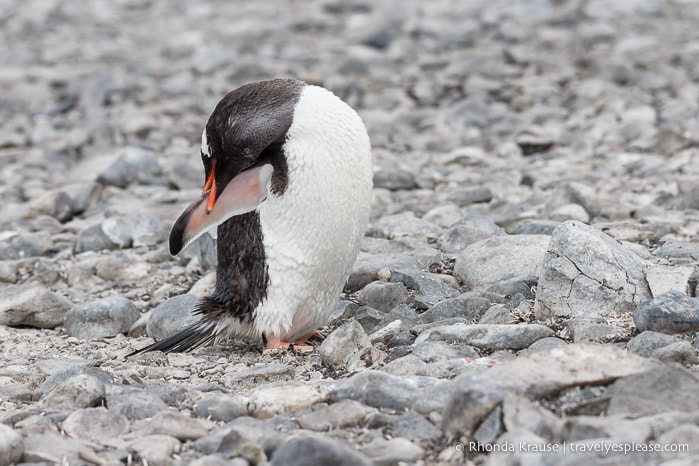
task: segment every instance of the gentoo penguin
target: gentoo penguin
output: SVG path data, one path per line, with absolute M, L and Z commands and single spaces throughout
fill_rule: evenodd
M 292 79 L 277 79 L 247 84 L 227 94 L 214 109 L 202 134 L 201 156 L 205 172 L 204 193 L 190 205 L 175 222 L 170 235 L 170 251 L 174 256 L 209 229 L 217 227 L 217 249 L 218 259 L 215 288 L 209 297 L 202 299 L 193 311 L 201 319 L 185 329 L 137 352 L 160 350 L 167 352 L 187 351 L 230 336 L 263 342 L 266 349 L 303 343 L 321 326 L 326 325 L 330 308 L 349 276 L 368 222 L 372 189 L 372 158 L 369 138 L 362 120 L 352 108 L 327 89 Z

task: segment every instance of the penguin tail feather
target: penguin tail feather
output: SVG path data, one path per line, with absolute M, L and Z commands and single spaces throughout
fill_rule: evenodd
M 178 332 L 148 346 L 133 352 L 126 356 L 127 358 L 135 355 L 153 351 L 161 351 L 165 353 L 178 352 L 188 352 L 210 343 L 215 339 L 216 335 L 215 331 L 217 323 L 205 318 L 186 327 Z

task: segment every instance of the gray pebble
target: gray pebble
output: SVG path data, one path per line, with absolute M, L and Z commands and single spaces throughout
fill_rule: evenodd
M 192 312 L 199 300 L 193 295 L 188 293 L 172 297 L 159 305 L 150 312 L 146 327 L 146 333 L 157 341 L 159 341 L 196 322 L 199 319 Z
M 448 253 L 459 253 L 467 246 L 478 241 L 497 236 L 505 235 L 504 231 L 489 219 L 479 214 L 471 213 L 462 220 L 449 228 L 444 234 L 440 236 L 438 243 L 441 250 Z
M 165 435 L 148 435 L 141 436 L 129 444 L 128 449 L 150 464 L 162 465 L 171 463 L 174 453 L 179 453 L 181 444 L 178 440 L 173 437 Z
M 366 417 L 376 412 L 376 409 L 366 406 L 359 402 L 352 400 L 343 400 L 336 403 L 326 406 L 303 415 L 298 418 L 299 424 L 302 428 L 317 431 L 327 431 L 352 426 L 362 425 Z
M 281 445 L 274 453 L 272 457 L 271 466 L 319 466 L 323 465 L 350 466 L 369 466 L 374 464 L 364 456 L 356 452 L 345 443 L 327 438 L 320 438 L 308 437 L 292 439 Z
M 134 388 L 124 389 L 114 391 L 107 394 L 106 402 L 110 410 L 123 416 L 132 421 L 153 417 L 159 412 L 167 409 L 167 405 L 158 397 L 145 390 Z
M 49 390 L 44 393 L 41 399 L 41 405 L 48 407 L 65 410 L 72 410 L 97 406 L 104 402 L 106 393 L 105 385 L 101 380 L 96 377 L 85 374 L 78 374 L 55 385 Z
M 421 415 L 409 412 L 398 417 L 393 423 L 391 433 L 393 437 L 401 437 L 413 441 L 433 440 L 441 436 L 442 432 L 431 422 Z
M 73 216 L 73 201 L 66 192 L 61 189 L 55 189 L 45 193 L 40 197 L 34 200 L 30 205 L 30 211 L 29 216 L 34 217 L 40 215 L 48 215 L 55 218 L 61 222 L 66 222 Z
M 375 172 L 373 180 L 375 188 L 384 188 L 392 190 L 405 189 L 414 189 L 418 187 L 413 173 L 406 170 L 390 170 L 384 169 Z
M 360 303 L 385 312 L 389 311 L 398 305 L 407 302 L 409 296 L 406 287 L 401 283 L 390 283 L 378 281 L 374 281 L 366 286 L 356 295 Z
M 386 270 L 418 270 L 427 269 L 432 265 L 440 262 L 441 258 L 438 254 L 422 255 L 412 255 L 400 253 L 392 253 L 364 254 L 360 253 L 354 265 L 346 286 L 347 289 L 353 290 L 357 290 L 378 279 L 379 272 Z
M 386 466 L 405 462 L 410 463 L 419 460 L 424 454 L 424 450 L 419 446 L 405 438 L 399 437 L 387 440 L 379 438 L 362 447 L 361 451 L 371 460 L 372 464 L 379 466 Z
M 350 320 L 327 336 L 319 348 L 319 353 L 324 364 L 335 366 L 340 366 L 345 365 L 353 354 L 365 348 L 371 347 L 371 341 L 365 331 L 359 323 L 353 320 Z
M 416 344 L 425 341 L 443 341 L 451 343 L 461 343 L 487 350 L 501 350 L 505 349 L 518 350 L 523 349 L 542 338 L 553 336 L 554 332 L 548 327 L 536 324 L 501 325 L 495 324 L 455 324 L 446 326 L 436 327 L 420 334 L 416 340 Z
M 567 320 L 565 324 L 570 332 L 573 342 L 578 343 L 590 342 L 591 343 L 605 343 L 617 341 L 625 336 L 627 329 L 617 326 L 610 325 L 590 319 L 580 318 Z
M 0 464 L 5 465 L 9 465 L 19 463 L 24 451 L 24 443 L 22 437 L 22 435 L 11 427 L 0 423 Z
M 427 363 L 436 361 L 460 358 L 470 358 L 475 359 L 480 356 L 475 349 L 470 346 L 464 345 L 451 344 L 444 341 L 432 341 L 428 340 L 415 344 L 412 354 Z
M 493 197 L 492 191 L 487 187 L 475 187 L 477 188 L 458 189 L 450 192 L 446 199 L 451 202 L 463 207 L 476 203 L 482 203 L 491 201 Z
M 133 302 L 122 296 L 113 296 L 73 307 L 64 316 L 64 326 L 68 334 L 81 339 L 90 340 L 107 337 L 112 337 L 120 333 L 126 333 L 140 316 L 139 310 Z
M 457 317 L 461 317 L 469 321 L 481 317 L 491 305 L 490 300 L 476 295 L 467 296 L 463 295 L 458 297 L 442 301 L 434 305 L 420 316 L 423 323 L 430 323 L 442 321 L 449 318 Z
M 509 324 L 516 323 L 518 320 L 510 311 L 508 308 L 503 305 L 499 304 L 495 304 L 488 309 L 479 320 L 479 324 Z
M 62 429 L 69 435 L 74 438 L 79 438 L 86 439 L 98 442 L 108 439 L 115 438 L 129 431 L 130 423 L 127 418 L 122 415 L 110 411 L 103 407 L 94 407 L 88 408 L 80 409 L 71 413 L 61 424 Z
M 207 394 L 195 404 L 193 410 L 196 415 L 203 418 L 216 421 L 227 422 L 242 416 L 247 415 L 247 400 L 239 397 L 234 397 L 217 394 Z
M 538 276 L 550 239 L 547 235 L 509 235 L 507 236 L 498 236 L 471 244 L 464 249 L 458 257 L 454 266 L 454 275 L 458 278 L 470 289 L 480 288 L 517 277 L 532 276 Z
M 63 323 L 64 315 L 72 305 L 68 300 L 39 285 L 9 285 L 0 287 L 0 325 L 25 325 L 42 328 L 53 328 Z
M 182 413 L 177 411 L 165 410 L 157 413 L 144 428 L 144 432 L 149 435 L 161 434 L 170 436 L 182 441 L 198 439 L 207 435 L 207 429 L 199 420 L 189 417 Z
M 63 436 L 40 434 L 34 434 L 24 437 L 24 451 L 22 457 L 22 461 L 26 463 L 39 463 L 60 464 L 65 461 L 71 464 L 78 464 L 82 463 L 81 454 L 89 453 L 93 453 L 91 448 L 85 443 L 77 439 L 73 439 Z
M 512 234 L 517 235 L 551 235 L 556 227 L 561 223 L 557 221 L 547 220 L 526 220 L 517 224 L 513 229 Z
M 388 215 L 381 218 L 377 221 L 370 225 L 367 235 L 374 237 L 391 239 L 397 237 L 410 236 L 419 237 L 438 236 L 442 234 L 442 229 L 435 225 L 415 216 L 413 212 L 408 211 L 400 214 Z
M 136 147 L 128 147 L 121 150 L 116 156 L 116 160 L 103 172 L 97 177 L 97 181 L 104 185 L 114 186 L 124 188 L 133 183 L 144 184 L 159 184 L 163 181 L 158 180 L 162 174 L 162 170 L 157 159 L 152 151 Z
M 611 397 L 608 409 L 608 416 L 621 415 L 631 415 L 638 417 L 652 415 L 670 411 L 688 412 L 696 409 L 699 404 L 699 382 L 691 372 L 674 365 L 664 365 L 644 372 L 619 379 L 608 387 Z
M 669 363 L 678 363 L 688 367 L 696 365 L 699 361 L 696 349 L 688 341 L 678 341 L 657 349 L 652 352 L 651 357 Z
M 644 357 L 650 357 L 653 352 L 658 349 L 673 343 L 680 341 L 679 338 L 662 333 L 647 330 L 630 339 L 627 343 L 627 350 Z
M 639 331 L 649 330 L 669 334 L 699 331 L 699 299 L 690 297 L 677 291 L 671 291 L 640 304 L 633 315 L 634 322 Z
M 545 337 L 531 344 L 527 349 L 529 351 L 546 351 L 558 348 L 561 348 L 567 345 L 567 343 L 559 338 L 555 337 Z

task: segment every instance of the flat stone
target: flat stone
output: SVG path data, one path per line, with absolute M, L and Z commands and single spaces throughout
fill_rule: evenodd
M 433 440 L 442 436 L 441 431 L 431 422 L 423 416 L 418 414 L 410 412 L 402 415 L 393 422 L 391 433 L 393 437 L 404 438 L 416 442 Z
M 554 336 L 554 332 L 548 327 L 537 324 L 517 324 L 509 325 L 487 324 L 456 324 L 445 326 L 435 327 L 420 334 L 416 340 L 416 344 L 426 341 L 444 341 L 450 343 L 461 343 L 488 350 L 501 350 L 506 349 L 517 350 L 525 348 L 541 338 Z
M 86 340 L 90 340 L 107 337 L 113 337 L 120 333 L 126 333 L 140 316 L 140 311 L 133 302 L 122 296 L 113 296 L 75 306 L 65 314 L 64 323 L 67 333 L 71 336 Z
M 530 397 L 541 397 L 556 393 L 564 388 L 575 386 L 594 385 L 608 383 L 618 378 L 645 371 L 649 366 L 649 361 L 640 357 L 611 346 L 578 344 L 572 344 L 565 347 L 548 351 L 531 352 L 527 354 L 494 366 L 484 372 L 463 374 L 448 383 L 453 391 L 443 412 L 442 430 L 449 435 L 456 435 L 460 433 L 472 433 L 491 410 L 500 404 L 507 393 L 523 395 Z
M 289 382 L 277 383 L 275 382 L 259 386 L 248 393 L 249 405 L 249 411 L 252 416 L 260 418 L 267 418 L 276 415 L 294 412 L 307 407 L 324 400 L 327 393 L 327 388 L 321 385 L 311 384 L 306 384 L 298 382 Z
M 303 415 L 298 418 L 299 424 L 302 428 L 317 431 L 328 431 L 341 428 L 360 425 L 364 422 L 365 418 L 376 411 L 377 409 L 366 406 L 359 402 L 352 400 L 343 400 L 338 402 Z
M 652 352 L 651 357 L 667 363 L 678 363 L 688 367 L 693 366 L 699 362 L 699 358 L 697 355 L 697 350 L 688 341 L 678 341 L 657 349 Z
M 384 216 L 372 224 L 370 226 L 366 234 L 372 237 L 385 238 L 389 239 L 406 236 L 422 237 L 435 236 L 441 235 L 443 231 L 440 227 L 415 216 L 414 212 L 409 211 L 398 214 Z
M 538 320 L 546 320 L 556 317 L 576 318 L 583 317 L 591 319 L 613 317 L 631 314 L 640 303 L 650 298 L 650 291 L 644 275 L 646 266 L 645 262 L 607 235 L 594 228 L 576 221 L 568 221 L 561 224 L 554 232 L 543 263 L 542 273 L 538 285 L 535 304 L 535 315 Z M 619 327 L 628 327 L 628 323 L 620 322 Z
M 464 217 L 461 221 L 452 226 L 439 238 L 438 243 L 440 249 L 447 253 L 459 254 L 465 247 L 476 242 L 496 236 L 504 236 L 506 233 L 491 220 L 477 213 L 470 213 Z
M 162 170 L 155 155 L 152 151 L 136 147 L 127 147 L 117 152 L 115 161 L 103 172 L 97 177 L 97 181 L 104 185 L 114 186 L 124 188 L 133 183 L 142 184 L 157 184 L 156 180 L 162 175 Z
M 653 352 L 658 349 L 676 342 L 680 342 L 679 338 L 662 333 L 646 330 L 629 340 L 627 344 L 627 350 L 640 356 L 645 357 L 650 357 Z
M 373 465 L 378 466 L 388 466 L 398 464 L 401 462 L 415 462 L 421 459 L 424 454 L 424 450 L 419 446 L 405 438 L 398 437 L 388 440 L 380 438 L 375 440 L 361 448 L 362 453 L 369 457 Z
M 158 413 L 167 409 L 167 405 L 157 396 L 145 390 L 136 388 L 130 388 L 119 392 L 111 393 L 107 393 L 107 405 L 111 411 L 122 415 L 131 421 L 149 418 L 153 417 Z
M 242 416 L 247 415 L 247 411 L 248 399 L 240 396 L 228 396 L 217 394 L 207 394 L 195 404 L 193 409 L 195 414 L 203 418 L 215 421 L 227 422 Z
M 667 264 L 651 264 L 646 271 L 646 278 L 653 297 L 657 297 L 663 294 L 671 291 L 675 291 L 683 293 L 687 293 L 687 286 L 695 267 L 693 265 Z
M 62 428 L 70 437 L 90 440 L 96 442 L 104 441 L 106 439 L 115 438 L 129 431 L 130 423 L 126 417 L 120 414 L 110 411 L 103 407 L 93 407 L 89 408 L 80 409 L 71 413 L 61 424 Z
M 423 323 L 429 323 L 438 322 L 448 318 L 461 317 L 470 321 L 481 317 L 491 305 L 491 300 L 477 295 L 467 296 L 463 296 L 447 299 L 436 304 L 420 315 Z
M 159 341 L 173 334 L 198 321 L 200 318 L 191 312 L 199 301 L 194 295 L 188 293 L 172 297 L 165 301 L 153 309 L 150 314 L 146 326 L 146 333 L 157 341 Z
M 608 387 L 611 397 L 607 411 L 608 415 L 630 415 L 638 417 L 673 411 L 687 412 L 694 411 L 699 404 L 699 379 L 693 373 L 674 365 L 661 365 L 645 372 L 631 375 L 621 378 Z
M 328 393 L 328 401 L 338 401 L 350 399 L 358 401 L 365 405 L 374 407 L 379 409 L 384 408 L 399 410 L 411 407 L 416 399 L 422 396 L 424 389 L 440 382 L 436 379 L 427 377 L 406 377 L 394 376 L 377 370 L 365 370 L 341 382 Z
M 146 435 L 138 438 L 129 444 L 128 449 L 150 464 L 161 465 L 169 464 L 173 459 L 173 454 L 179 453 L 181 444 L 176 438 L 165 435 Z
M 628 333 L 628 329 L 615 326 L 585 318 L 568 319 L 565 324 L 569 331 L 574 343 L 607 343 L 617 341 L 625 337 Z
M 554 414 L 541 406 L 534 403 L 525 397 L 514 394 L 507 394 L 504 398 L 502 405 L 503 415 L 503 423 L 507 431 L 513 431 L 519 429 L 525 429 L 544 439 L 549 443 L 558 443 L 562 440 L 564 421 L 560 419 Z
M 24 452 L 24 444 L 22 436 L 20 433 L 9 426 L 0 423 L 0 464 L 7 465 L 19 463 Z
M 431 265 L 439 263 L 441 259 L 439 254 L 428 254 L 412 255 L 401 253 L 389 253 L 367 254 L 360 252 L 351 272 L 350 276 L 346 285 L 346 289 L 353 290 L 357 290 L 362 288 L 368 284 L 379 279 L 379 273 L 386 270 L 390 271 L 399 270 L 419 270 L 428 269 Z
M 639 331 L 649 330 L 669 334 L 692 332 L 699 330 L 699 298 L 692 298 L 681 292 L 671 291 L 640 304 L 634 313 L 633 318 L 635 324 Z
M 371 340 L 362 327 L 356 320 L 350 320 L 335 330 L 327 336 L 321 344 L 319 348 L 320 357 L 324 364 L 335 366 L 345 366 L 353 354 L 366 348 L 371 347 Z
M 263 383 L 278 381 L 283 381 L 292 379 L 294 374 L 294 367 L 288 364 L 274 363 L 260 363 L 249 367 L 232 371 L 226 371 L 223 384 L 227 387 L 234 387 L 238 390 L 254 387 Z
M 320 465 L 349 466 L 370 466 L 378 463 L 373 463 L 363 455 L 355 451 L 347 445 L 339 441 L 326 438 L 307 437 L 291 439 L 281 445 L 274 453 L 272 457 L 271 466 L 297 466 Z
M 85 460 L 80 459 L 80 453 L 92 453 L 91 448 L 80 440 L 55 435 L 39 434 L 34 434 L 24 437 L 24 452 L 22 456 L 22 461 L 26 463 L 39 463 L 44 462 L 56 464 L 60 464 L 65 461 L 71 464 L 78 464 Z
M 153 435 L 160 434 L 170 436 L 182 441 L 198 439 L 207 435 L 207 429 L 199 420 L 189 417 L 178 411 L 167 410 L 156 413 L 143 430 L 149 435 Z
M 54 328 L 63 323 L 64 315 L 72 305 L 68 300 L 54 293 L 40 285 L 26 285 L 9 285 L 0 287 L 0 324 L 9 326 L 24 325 L 41 328 Z
M 454 267 L 454 275 L 462 281 L 464 285 L 470 289 L 482 288 L 503 281 L 519 277 L 538 276 L 550 239 L 547 235 L 509 235 L 507 236 L 498 236 L 488 239 L 479 241 L 466 247 L 457 258 Z
M 407 302 L 409 297 L 406 287 L 401 283 L 394 283 L 378 281 L 370 283 L 357 293 L 357 298 L 360 303 L 385 312 L 389 311 L 398 305 Z
M 41 405 L 57 409 L 72 410 L 83 408 L 94 407 L 104 402 L 106 391 L 104 383 L 96 377 L 85 374 L 78 374 L 54 386 L 41 397 Z
M 426 340 L 415 344 L 412 355 L 427 363 L 444 360 L 462 358 L 470 358 L 475 359 L 480 356 L 471 346 L 456 344 L 451 344 L 444 341 L 436 341 Z
M 445 299 L 456 297 L 459 293 L 455 288 L 441 281 L 436 280 L 434 274 L 428 274 L 424 272 L 415 270 L 398 270 L 391 273 L 390 281 L 402 283 L 408 288 L 415 291 L 413 299 L 418 309 L 426 309 L 435 304 Z

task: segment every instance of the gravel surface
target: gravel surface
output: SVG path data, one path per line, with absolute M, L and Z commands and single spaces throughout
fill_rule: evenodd
M 184 2 L 167 0 L 0 0 L 0 463 L 198 465 L 517 465 L 699 464 L 699 302 L 695 269 L 699 249 L 699 10 L 692 0 L 518 0 Z M 371 223 L 350 280 L 314 353 L 262 352 L 242 341 L 200 349 L 190 354 L 124 356 L 188 322 L 192 303 L 212 288 L 216 243 L 205 236 L 178 258 L 169 256 L 166 243 L 171 224 L 204 184 L 198 153 L 202 127 L 220 97 L 247 81 L 291 76 L 329 88 L 356 108 L 365 120 L 374 145 L 375 185 Z

